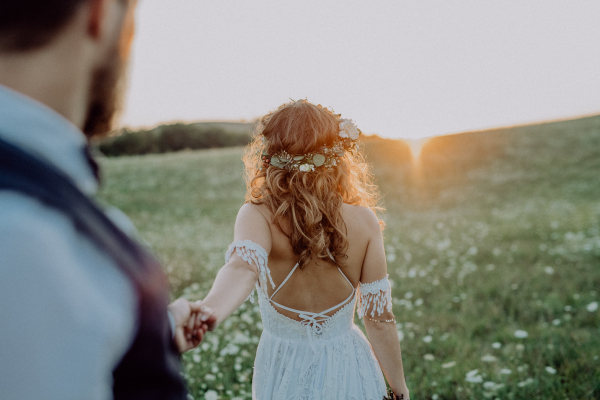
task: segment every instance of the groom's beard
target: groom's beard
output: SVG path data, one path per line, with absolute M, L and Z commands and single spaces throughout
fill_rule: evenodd
M 122 105 L 124 94 L 126 71 L 126 62 L 119 56 L 117 48 L 105 65 L 101 66 L 94 71 L 90 88 L 90 92 L 86 119 L 83 130 L 88 139 L 101 137 L 109 133 L 112 129 L 116 115 L 122 110 Z

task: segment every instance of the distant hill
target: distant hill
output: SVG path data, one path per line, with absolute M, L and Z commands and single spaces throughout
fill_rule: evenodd
M 248 122 L 219 121 L 204 121 L 200 122 L 197 122 L 189 124 L 200 128 L 215 127 L 221 128 L 225 131 L 236 133 L 245 134 L 250 134 L 253 132 L 258 121 Z
M 465 188 L 462 192 L 454 191 L 454 195 L 462 194 L 465 199 L 471 196 L 507 196 L 515 192 L 512 188 L 517 185 L 521 191 L 554 193 L 558 197 L 596 196 L 600 200 L 600 115 L 577 119 L 462 133 L 431 138 L 424 144 L 419 159 L 413 159 L 408 143 L 396 140 L 373 137 L 365 139 L 365 148 L 368 160 L 372 162 L 376 175 L 390 184 L 389 189 L 397 191 L 398 196 L 417 196 L 420 202 L 438 201 L 445 196 L 450 199 L 448 188 Z M 470 185 L 477 185 L 477 190 L 471 192 L 466 188 Z

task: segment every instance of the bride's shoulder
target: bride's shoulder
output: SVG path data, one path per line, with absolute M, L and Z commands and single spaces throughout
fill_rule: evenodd
M 238 212 L 237 220 L 250 220 L 263 219 L 269 221 L 271 220 L 272 214 L 266 205 L 262 204 L 256 204 L 248 202 L 241 206 Z
M 367 207 L 358 205 L 352 205 L 345 203 L 342 206 L 342 214 L 346 224 L 354 224 L 358 226 L 369 228 L 373 228 L 379 230 L 379 220 L 373 210 Z

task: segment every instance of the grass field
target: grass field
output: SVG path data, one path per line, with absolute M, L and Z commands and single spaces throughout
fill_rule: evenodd
M 426 142 L 419 160 L 413 160 L 405 143 L 368 137 L 364 145 L 383 197 L 388 270 L 393 283 L 394 307 L 408 385 L 413 399 L 600 399 L 600 132 L 600 116 L 577 120 L 442 137 Z M 191 299 L 201 299 L 207 292 L 232 239 L 233 221 L 245 194 L 239 148 L 103 159 L 105 185 L 99 198 L 124 210 L 133 220 L 142 236 L 164 263 L 172 285 L 173 296 L 184 295 Z M 250 399 L 254 352 L 262 328 L 257 306 L 247 303 L 183 360 L 191 393 L 195 399 Z

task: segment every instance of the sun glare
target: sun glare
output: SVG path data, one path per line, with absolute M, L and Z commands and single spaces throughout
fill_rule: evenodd
M 409 145 L 414 160 L 417 160 L 420 156 L 423 147 L 430 138 L 420 138 L 418 139 L 402 139 L 402 140 Z

